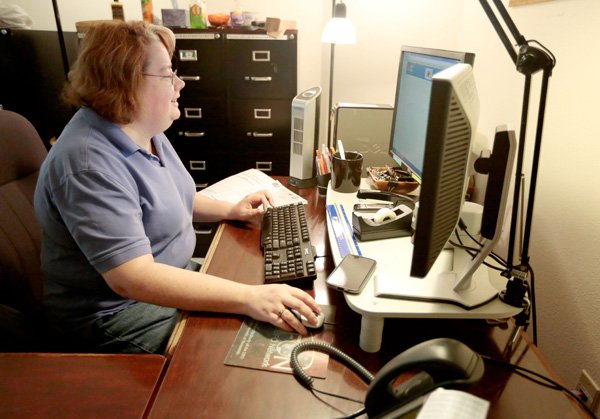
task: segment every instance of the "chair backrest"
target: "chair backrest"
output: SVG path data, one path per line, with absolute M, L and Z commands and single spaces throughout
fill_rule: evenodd
M 19 114 L 6 110 L 0 110 L 0 334 L 2 334 L 0 349 L 7 350 L 19 349 L 18 339 L 28 340 L 37 338 L 29 335 L 35 332 L 30 328 L 31 316 L 38 312 L 41 305 L 43 290 L 43 281 L 40 263 L 41 229 L 34 216 L 33 198 L 40 167 L 47 154 L 47 150 L 36 130 L 30 122 Z

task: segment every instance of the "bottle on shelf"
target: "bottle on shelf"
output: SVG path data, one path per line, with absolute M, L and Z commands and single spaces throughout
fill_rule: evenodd
M 203 29 L 207 27 L 206 20 L 205 6 L 204 1 L 200 0 L 192 0 L 189 10 L 190 22 L 190 28 Z
M 240 27 L 243 25 L 244 19 L 242 9 L 239 0 L 234 0 L 234 5 L 233 9 L 230 14 L 230 25 L 233 27 Z
M 153 15 L 152 4 L 152 0 L 141 0 L 142 10 L 143 20 L 148 23 L 153 23 Z
M 111 3 L 112 19 L 115 20 L 119 20 L 123 21 L 125 20 L 124 15 L 123 3 L 117 0 L 115 0 Z

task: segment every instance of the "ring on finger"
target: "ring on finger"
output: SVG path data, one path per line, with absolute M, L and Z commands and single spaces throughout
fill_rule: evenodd
M 285 306 L 283 309 L 282 307 L 281 311 L 280 309 L 278 313 L 278 317 L 281 317 L 282 315 L 287 309 Z

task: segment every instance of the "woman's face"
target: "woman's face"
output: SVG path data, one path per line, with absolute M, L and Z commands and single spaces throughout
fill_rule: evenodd
M 181 89 L 185 86 L 184 82 L 176 76 L 172 78 L 173 72 L 169 55 L 164 45 L 159 40 L 150 44 L 148 48 L 148 62 L 146 66 L 139 96 L 139 108 L 134 121 L 141 124 L 152 136 L 164 131 L 170 127 L 173 121 L 179 118 L 180 114 L 177 99 L 179 98 Z

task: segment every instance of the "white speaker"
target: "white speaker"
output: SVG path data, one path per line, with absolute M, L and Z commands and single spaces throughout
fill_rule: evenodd
M 314 169 L 315 151 L 318 147 L 319 121 L 319 114 L 321 87 L 313 87 L 298 94 L 293 100 L 291 106 L 291 138 L 290 161 L 290 173 L 289 184 L 296 187 L 300 188 L 313 187 L 316 183 L 316 179 Z

